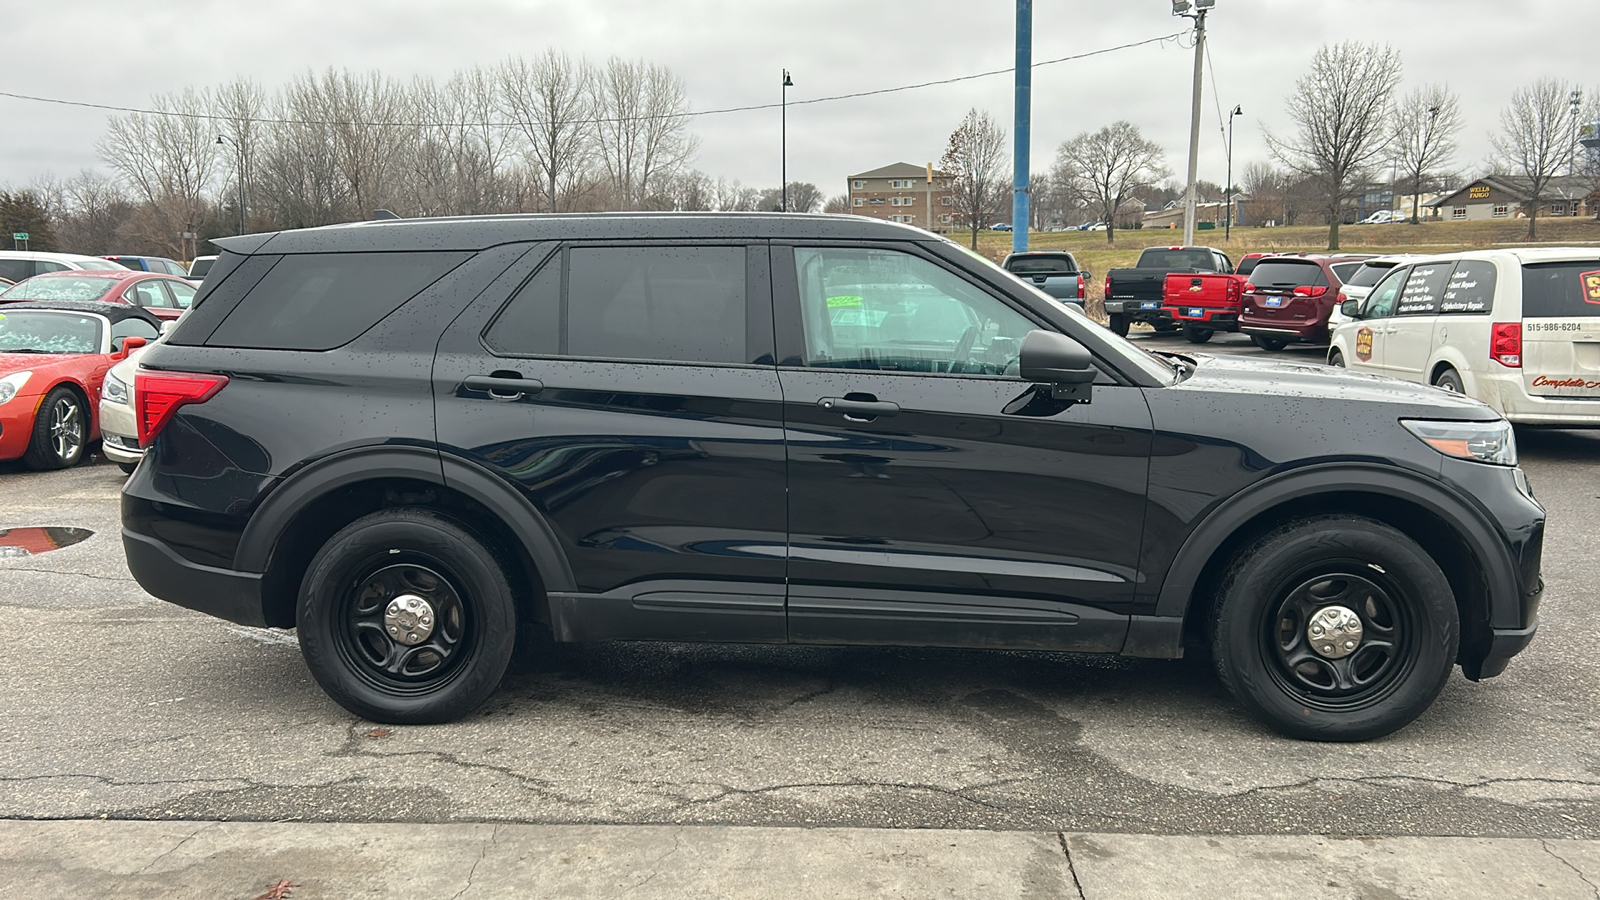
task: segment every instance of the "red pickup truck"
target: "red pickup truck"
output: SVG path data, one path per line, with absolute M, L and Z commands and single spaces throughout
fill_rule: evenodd
M 1236 273 L 1173 273 L 1166 276 L 1163 292 L 1163 302 L 1187 340 L 1193 343 L 1205 343 L 1216 331 L 1237 332 L 1243 288 L 1256 263 L 1268 254 L 1251 253 L 1242 258 Z

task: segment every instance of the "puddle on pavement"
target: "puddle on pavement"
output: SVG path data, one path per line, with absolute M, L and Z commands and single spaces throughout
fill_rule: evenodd
M 77 527 L 59 526 L 31 526 L 0 530 L 0 558 L 28 557 L 45 553 L 81 542 L 94 534 L 92 530 Z

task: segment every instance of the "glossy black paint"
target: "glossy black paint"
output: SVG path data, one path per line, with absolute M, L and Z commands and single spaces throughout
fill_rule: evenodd
M 297 589 L 295 530 L 340 511 L 346 495 L 371 503 L 431 503 L 453 496 L 526 563 L 529 594 L 561 640 L 640 638 L 885 643 L 1104 650 L 1154 656 L 1179 655 L 1185 613 L 1204 598 L 1207 574 L 1261 522 L 1331 505 L 1387 517 L 1415 509 L 1448 532 L 1480 584 L 1483 634 L 1462 653 L 1470 674 L 1493 674 L 1534 625 L 1543 513 L 1504 468 L 1446 460 L 1398 426 L 1399 418 L 1495 419 L 1488 407 L 1428 388 L 1316 367 L 1193 357 L 1175 368 L 1159 363 L 1005 273 L 917 230 L 851 217 L 651 215 L 400 221 L 230 239 L 196 310 L 142 361 L 148 368 L 225 373 L 233 380 L 213 401 L 181 408 L 124 490 L 125 541 L 136 577 L 155 595 L 248 624 L 286 624 L 283 600 Z M 1031 319 L 1086 346 L 1100 371 L 1088 403 L 1065 402 L 1018 378 L 824 370 L 801 367 L 791 245 L 842 244 L 902 248 L 953 270 Z M 482 342 L 483 330 L 517 287 L 564 245 L 686 240 L 746 246 L 750 362 L 739 366 L 498 356 Z M 204 340 L 278 253 L 342 250 L 471 250 L 473 258 L 346 346 L 317 353 L 204 347 Z M 845 398 L 868 406 L 826 408 L 823 398 Z

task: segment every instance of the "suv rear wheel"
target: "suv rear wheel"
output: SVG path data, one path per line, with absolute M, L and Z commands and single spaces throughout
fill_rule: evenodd
M 1256 718 L 1295 738 L 1329 741 L 1357 741 L 1383 736 L 1404 727 L 1429 707 L 1446 682 L 1456 658 L 1460 624 L 1450 585 L 1434 560 L 1400 531 L 1376 521 L 1352 516 L 1330 515 L 1298 520 L 1268 534 L 1236 559 L 1223 581 L 1212 627 L 1212 650 L 1220 679 Z
M 1446 368 L 1437 375 L 1433 381 L 1434 386 L 1450 392 L 1459 394 L 1464 393 L 1461 377 L 1453 368 Z
M 370 514 L 341 529 L 316 554 L 302 583 L 297 627 L 302 653 L 315 679 L 334 700 L 351 712 L 376 722 L 410 724 L 437 723 L 459 718 L 479 706 L 498 686 L 512 657 L 517 629 L 514 594 L 498 559 L 459 522 L 429 509 L 395 508 Z

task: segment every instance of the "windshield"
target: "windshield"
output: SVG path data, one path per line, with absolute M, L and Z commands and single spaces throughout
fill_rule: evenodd
M 10 313 L 0 313 L 0 353 L 17 352 L 33 352 L 59 354 L 87 354 L 98 353 L 100 349 L 102 324 L 100 319 L 91 316 L 61 312 L 39 311 L 25 311 Z
M 122 271 L 132 267 L 122 265 L 116 262 L 110 260 L 96 259 L 77 260 L 79 268 L 86 270 L 99 270 Z
M 26 300 L 49 301 L 69 300 L 92 301 L 101 299 L 117 284 L 116 280 L 100 277 L 44 276 L 26 280 L 0 293 L 0 301 L 21 301 Z
M 1341 275 L 1341 279 L 1344 284 L 1357 287 L 1370 287 L 1374 285 L 1389 271 L 1399 263 L 1392 261 L 1375 261 L 1364 263 L 1349 279 Z

